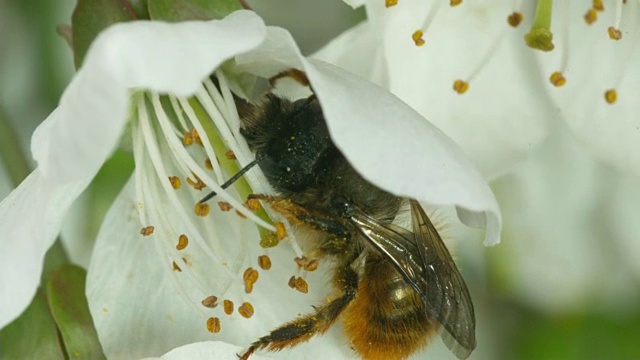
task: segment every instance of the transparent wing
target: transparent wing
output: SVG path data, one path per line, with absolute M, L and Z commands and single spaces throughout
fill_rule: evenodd
M 373 247 L 391 261 L 404 278 L 421 296 L 425 305 L 429 319 L 440 324 L 438 330 L 446 346 L 460 359 L 466 359 L 476 346 L 475 331 L 475 318 L 473 306 L 467 287 L 450 254 L 434 226 L 418 202 L 411 199 L 412 221 L 413 233 L 391 224 L 383 224 L 355 208 L 351 220 L 356 228 Z

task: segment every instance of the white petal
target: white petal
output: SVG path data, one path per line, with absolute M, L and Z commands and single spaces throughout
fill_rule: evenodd
M 83 66 L 64 93 L 59 106 L 38 128 L 32 137 L 32 151 L 39 168 L 0 204 L 0 231 L 2 237 L 2 259 L 0 272 L 14 275 L 0 279 L 1 303 L 0 328 L 15 317 L 26 307 L 38 284 L 43 255 L 60 231 L 61 220 L 72 202 L 87 185 L 116 146 L 128 115 L 128 105 L 131 88 L 140 87 L 185 94 L 196 89 L 200 82 L 223 61 L 260 43 L 264 37 L 264 24 L 253 12 L 241 11 L 219 21 L 172 24 L 151 22 L 138 22 L 115 25 L 100 35 L 88 53 Z
M 640 175 L 640 103 L 636 100 L 640 90 L 640 6 L 636 0 L 623 5 L 621 27 L 624 36 L 618 41 L 610 40 L 606 29 L 614 23 L 615 11 L 613 2 L 606 3 L 606 10 L 599 13 L 597 21 L 588 27 L 582 16 L 587 9 L 579 2 L 569 2 L 567 13 L 564 2 L 557 2 L 554 11 L 554 20 L 560 25 L 553 28 L 557 40 L 554 52 L 537 56 L 540 61 L 543 75 L 547 77 L 561 68 L 563 52 L 567 52 L 566 84 L 560 88 L 555 88 L 548 84 L 547 90 L 553 100 L 560 109 L 573 134 L 591 150 L 597 157 L 605 160 L 623 170 Z M 605 91 L 613 88 L 617 90 L 618 98 L 616 104 L 608 104 L 604 97 Z
M 355 9 L 365 4 L 365 0 L 343 0 L 344 2 L 350 6 Z
M 147 358 L 143 360 L 161 360 L 209 360 L 213 359 L 220 360 L 238 360 L 237 354 L 241 353 L 245 349 L 243 348 L 219 341 L 205 341 L 203 342 L 193 343 L 176 348 L 172 350 L 160 357 L 156 358 Z M 262 356 L 257 354 L 251 356 L 251 359 L 256 360 L 262 360 L 271 359 L 271 357 Z

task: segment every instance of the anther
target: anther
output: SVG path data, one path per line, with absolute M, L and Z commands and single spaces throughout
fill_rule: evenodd
M 297 277 L 293 276 L 289 279 L 288 284 L 288 286 L 300 292 L 305 294 L 308 293 L 308 283 L 301 277 Z
M 201 301 L 202 305 L 208 308 L 214 308 L 218 306 L 218 299 L 217 297 L 212 295 Z
M 253 199 L 248 199 L 245 204 L 247 208 L 253 211 L 257 211 L 261 209 L 262 209 L 262 207 L 260 201 L 252 198 Z
M 318 268 L 319 262 L 317 259 L 309 259 L 303 256 L 304 257 L 296 257 L 294 260 L 298 266 L 302 268 L 307 271 L 313 272 L 314 271 Z
M 181 268 L 178 265 L 174 260 L 172 263 L 172 267 L 174 271 L 182 272 Z
M 184 234 L 182 234 L 179 236 L 178 243 L 176 246 L 177 251 L 178 250 L 182 250 L 186 248 L 187 247 L 189 242 L 188 237 Z
M 200 191 L 207 186 L 206 185 L 196 174 L 192 172 L 193 177 L 197 180 L 193 180 L 189 177 L 187 177 L 187 183 L 195 189 L 199 191 Z
M 549 79 L 551 83 L 552 84 L 557 87 L 561 87 L 562 86 L 566 83 L 566 79 L 561 72 L 557 71 L 551 75 Z
M 229 160 L 236 160 L 236 157 L 233 151 L 231 150 L 230 150 L 225 153 L 225 157 Z
M 253 316 L 254 312 L 254 308 L 253 308 L 252 304 L 248 303 L 249 302 L 244 302 L 238 309 L 239 314 L 245 318 L 249 318 Z
M 210 317 L 207 321 L 207 329 L 212 333 L 216 333 L 220 332 L 221 328 L 220 323 L 220 319 L 216 317 Z
M 590 8 L 584 16 L 584 18 L 585 22 L 589 25 L 593 24 L 597 19 L 597 11 L 592 8 Z
M 140 232 L 140 234 L 144 236 L 148 236 L 152 234 L 153 234 L 155 228 L 153 227 L 155 226 L 146 226 L 148 227 L 143 227 Z
M 211 160 L 209 159 L 208 158 L 205 162 L 205 167 L 209 170 L 213 170 L 213 166 Z
M 513 12 L 507 17 L 507 21 L 509 25 L 515 28 L 516 27 L 522 22 L 523 18 L 523 17 L 522 13 L 518 12 Z
M 227 202 L 221 201 L 220 201 L 217 203 L 221 211 L 226 212 L 231 210 L 232 208 L 231 204 Z
M 276 229 L 276 233 L 278 240 L 283 240 L 287 235 L 286 230 L 283 223 L 281 222 L 275 222 L 274 225 Z
M 453 7 L 460 5 L 462 2 L 462 0 L 450 0 L 450 6 Z
M 262 248 L 271 248 L 276 246 L 280 243 L 279 242 L 278 238 L 275 232 L 269 232 L 266 233 L 266 234 L 262 236 L 259 243 Z
M 610 39 L 615 40 L 620 40 L 622 37 L 622 32 L 618 29 L 617 29 L 612 26 L 611 26 L 609 27 L 608 28 L 608 32 Z
M 592 5 L 593 3 L 592 7 L 594 10 L 602 12 L 603 10 L 604 12 L 604 6 L 602 0 L 593 0 Z
M 412 34 L 412 38 L 415 44 L 415 45 L 419 47 L 424 45 L 425 44 L 425 40 L 423 38 L 423 31 L 421 30 L 417 30 Z
M 234 309 L 234 305 L 232 301 L 230 300 L 226 300 L 226 298 L 223 302 L 223 307 L 225 314 L 230 315 L 232 314 Z
M 170 182 L 172 187 L 177 190 L 178 189 L 181 187 L 181 180 L 176 176 L 169 176 L 168 178 Z
M 208 215 L 210 211 L 210 206 L 206 203 L 197 203 L 195 206 L 195 211 L 196 215 L 203 217 Z
M 245 292 L 247 293 L 251 293 L 253 289 L 254 284 L 256 283 L 259 277 L 259 275 L 258 271 L 252 268 L 247 268 L 249 269 L 246 269 L 243 275 L 243 279 L 245 284 Z
M 606 102 L 610 104 L 614 104 L 617 100 L 617 91 L 614 89 L 609 89 L 611 90 L 607 90 L 604 95 Z
M 399 0 L 385 0 L 385 7 L 387 8 L 397 5 L 398 1 Z
M 264 270 L 269 270 L 271 267 L 271 262 L 270 258 L 266 255 L 262 255 L 258 257 L 258 265 Z
M 468 89 L 469 87 L 469 83 L 462 80 L 456 80 L 453 85 L 453 90 L 460 94 L 464 94 Z

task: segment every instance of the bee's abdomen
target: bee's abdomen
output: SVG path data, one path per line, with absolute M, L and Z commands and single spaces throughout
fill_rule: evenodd
M 367 261 L 365 272 L 360 281 L 356 296 L 343 315 L 345 330 L 352 343 L 353 348 L 365 359 L 369 360 L 388 359 L 403 359 L 426 345 L 428 339 L 436 334 L 434 327 L 428 322 L 425 309 L 419 296 L 405 281 L 389 262 L 379 258 Z

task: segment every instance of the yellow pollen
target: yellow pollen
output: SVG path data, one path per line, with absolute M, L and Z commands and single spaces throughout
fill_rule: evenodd
M 301 277 L 297 277 L 293 276 L 288 280 L 288 285 L 292 288 L 300 292 L 305 294 L 308 293 L 308 283 Z
M 610 39 L 615 40 L 620 40 L 622 37 L 622 32 L 618 29 L 617 29 L 612 26 L 611 26 L 609 27 L 608 28 L 608 32 Z
M 213 166 L 211 160 L 209 159 L 208 158 L 205 162 L 205 167 L 209 170 L 213 170 Z
M 155 228 L 153 227 L 155 226 L 146 226 L 148 227 L 143 227 L 140 232 L 143 236 L 148 236 L 152 234 L 153 234 Z
M 264 270 L 269 270 L 271 267 L 271 262 L 270 258 L 266 255 L 262 255 L 258 257 L 258 263 L 260 267 Z
M 246 207 L 251 210 L 253 211 L 257 211 L 261 209 L 262 207 L 259 200 L 252 198 L 253 199 L 248 199 L 246 202 Z
M 216 317 L 210 317 L 207 321 L 207 329 L 212 333 L 216 333 L 220 332 L 221 328 L 220 323 L 220 319 Z
M 287 235 L 286 230 L 283 223 L 281 222 L 277 222 L 273 224 L 276 228 L 276 233 L 278 240 L 280 240 L 284 239 Z
M 217 303 L 218 298 L 217 297 L 212 295 L 201 301 L 202 305 L 208 308 L 214 308 L 218 306 L 218 301 Z
M 556 71 L 551 75 L 549 79 L 551 83 L 552 84 L 557 87 L 561 87 L 562 86 L 566 83 L 566 79 L 561 72 Z
M 450 6 L 453 7 L 460 5 L 462 2 L 462 0 L 450 0 Z
M 592 8 L 597 11 L 601 11 L 600 12 L 604 11 L 604 6 L 602 0 L 593 0 L 593 3 Z
M 271 248 L 277 246 L 279 243 L 278 238 L 275 232 L 269 232 L 264 235 L 261 237 L 259 245 L 263 248 Z
M 252 268 L 247 268 L 249 269 L 246 269 L 243 275 L 243 279 L 245 284 L 245 292 L 247 293 L 251 293 L 253 289 L 253 285 L 257 282 L 259 275 L 258 271 Z
M 225 314 L 230 315 L 232 314 L 234 309 L 234 305 L 232 301 L 230 300 L 224 300 L 223 302 L 223 306 Z
M 226 212 L 231 210 L 232 208 L 231 204 L 227 202 L 221 201 L 220 201 L 217 203 L 221 211 Z
M 177 190 L 178 189 L 181 187 L 181 180 L 176 176 L 169 176 L 168 178 L 173 188 Z
M 182 272 L 181 268 L 178 265 L 175 261 L 173 261 L 172 266 L 173 270 L 175 271 Z
M 516 27 L 522 22 L 523 18 L 523 17 L 522 13 L 518 12 L 514 12 L 508 16 L 507 20 L 508 24 L 515 28 Z
M 250 318 L 254 314 L 254 310 L 253 305 L 247 302 L 244 302 L 238 309 L 239 314 L 245 318 Z
M 183 141 L 184 145 L 189 146 L 187 145 L 192 145 L 194 141 L 193 137 L 191 132 L 187 132 L 184 134 Z
M 177 251 L 178 250 L 182 250 L 186 248 L 187 247 L 189 242 L 188 237 L 184 234 L 182 234 L 179 236 L 178 243 L 176 246 Z
M 615 89 L 609 89 L 611 90 L 607 90 L 604 95 L 606 102 L 610 104 L 614 104 L 617 100 L 617 93 Z
M 198 217 L 199 216 L 203 217 L 208 215 L 210 211 L 210 206 L 206 203 L 197 203 L 195 207 L 195 213 Z
M 464 94 L 468 89 L 469 87 L 469 83 L 462 80 L 456 80 L 453 85 L 453 90 L 460 94 Z
M 597 11 L 592 8 L 587 11 L 587 12 L 584 16 L 584 18 L 585 22 L 589 25 L 593 24 L 597 19 Z
M 423 38 L 423 31 L 421 30 L 417 30 L 413 33 L 412 38 L 414 42 L 417 47 L 424 46 L 425 42 Z
M 399 0 L 385 0 L 385 7 L 387 8 L 397 5 L 398 1 Z

